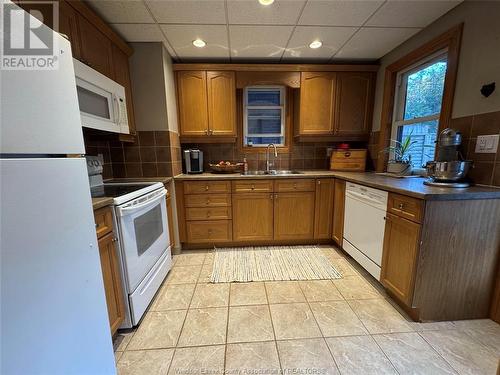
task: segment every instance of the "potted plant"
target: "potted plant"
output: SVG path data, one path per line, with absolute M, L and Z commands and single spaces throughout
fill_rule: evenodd
M 396 140 L 390 140 L 391 145 L 380 152 L 388 153 L 393 157 L 388 161 L 387 168 L 387 172 L 392 173 L 403 176 L 410 175 L 412 171 L 412 164 L 410 151 L 412 150 L 417 141 L 412 141 L 411 138 L 411 133 L 400 142 Z

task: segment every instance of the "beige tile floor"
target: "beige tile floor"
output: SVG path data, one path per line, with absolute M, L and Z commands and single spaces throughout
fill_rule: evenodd
M 238 374 L 301 374 L 495 374 L 500 355 L 500 326 L 491 320 L 427 323 L 414 323 L 396 307 L 377 282 L 354 262 L 332 247 L 326 246 L 322 250 L 344 275 L 341 280 L 300 281 L 212 284 L 208 283 L 214 254 L 207 251 L 188 252 L 174 257 L 174 266 L 138 328 L 129 332 L 120 332 L 115 339 L 115 357 L 119 374 L 149 375 L 158 374 L 197 375 Z

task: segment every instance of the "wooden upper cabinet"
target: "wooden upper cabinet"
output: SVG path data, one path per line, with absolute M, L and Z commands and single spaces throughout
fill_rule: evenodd
M 342 247 L 343 240 L 344 218 L 345 196 L 345 180 L 335 179 L 334 197 L 333 208 L 333 219 L 332 238 L 338 245 Z
M 233 220 L 233 241 L 246 241 L 273 240 L 273 203 L 274 197 L 272 193 L 241 193 L 239 194 L 233 194 L 232 198 Z
M 180 127 L 180 136 L 203 136 L 208 135 L 208 122 L 207 97 L 207 75 L 205 71 L 182 71 L 177 73 L 178 100 Z
M 291 192 L 287 193 L 279 193 L 274 195 L 274 240 L 294 240 L 309 239 L 313 238 L 314 232 L 315 193 L 316 192 Z
M 69 40 L 71 44 L 72 54 L 74 58 L 81 59 L 81 50 L 80 39 L 77 21 L 78 16 L 75 10 L 65 1 L 59 1 L 59 32 L 65 35 Z
M 132 95 L 131 82 L 129 70 L 128 56 L 119 48 L 115 45 L 113 45 L 112 50 L 113 72 L 114 80 L 120 84 L 124 87 L 125 91 L 127 106 L 127 114 L 129 126 L 129 130 L 131 135 L 135 135 L 136 133 L 134 113 Z
M 334 129 L 334 107 L 336 91 L 336 73 L 330 72 L 301 72 L 300 103 L 299 135 L 333 135 Z
M 332 228 L 334 191 L 335 184 L 333 178 L 328 179 L 316 179 L 316 186 L 315 209 L 314 239 L 330 239 L 331 237 Z
M 398 216 L 387 213 L 386 218 L 381 276 L 380 280 L 385 287 L 391 291 L 394 295 L 408 306 L 412 306 L 412 302 L 417 260 L 420 238 L 421 225 Z
M 111 232 L 98 240 L 100 259 L 105 293 L 109 320 L 110 323 L 111 333 L 114 334 L 123 321 L 125 314 L 121 284 L 120 271 L 116 250 L 114 233 Z
M 337 87 L 335 115 L 335 135 L 344 136 L 368 135 L 371 128 L 371 119 L 373 107 L 373 85 L 374 76 L 372 73 L 358 72 L 339 72 L 337 75 Z
M 83 16 L 78 16 L 78 23 L 81 42 L 81 61 L 108 77 L 113 78 L 113 67 L 111 42 L 106 35 L 101 32 Z
M 206 74 L 208 99 L 209 135 L 220 136 L 236 136 L 236 96 L 235 73 L 228 71 L 208 71 Z

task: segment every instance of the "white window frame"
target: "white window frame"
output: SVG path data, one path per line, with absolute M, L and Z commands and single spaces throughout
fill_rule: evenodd
M 391 129 L 391 140 L 397 140 L 399 127 L 402 126 L 434 120 L 438 120 L 438 128 L 439 126 L 439 120 L 441 112 L 431 115 L 404 120 L 404 114 L 406 101 L 406 97 L 408 77 L 412 74 L 434 64 L 439 61 L 448 60 L 448 49 L 444 49 L 430 55 L 407 68 L 398 72 L 396 79 L 395 98 Z M 394 154 L 391 150 L 390 155 L 390 159 L 394 158 Z M 415 167 L 414 170 L 423 170 L 423 168 Z
M 285 146 L 286 141 L 285 110 L 286 97 L 285 99 L 286 89 L 284 86 L 249 86 L 244 88 L 243 113 L 243 147 L 249 147 L 262 148 L 268 146 L 263 144 L 255 145 L 247 145 L 248 131 L 248 109 L 279 109 L 281 118 L 281 133 L 261 134 L 251 134 L 250 137 L 282 137 L 283 142 L 279 144 L 275 144 L 276 146 L 281 147 Z M 270 106 L 272 105 L 264 106 L 248 106 L 248 92 L 253 90 L 266 91 L 273 91 L 280 90 L 280 106 Z

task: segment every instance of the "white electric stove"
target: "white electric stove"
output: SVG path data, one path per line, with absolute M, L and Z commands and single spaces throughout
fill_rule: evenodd
M 87 156 L 88 171 L 92 197 L 113 197 L 114 220 L 119 247 L 119 255 L 124 293 L 126 316 L 124 322 L 120 328 L 130 328 L 138 324 L 165 277 L 171 268 L 171 254 L 166 207 L 166 197 L 167 191 L 161 182 L 102 182 L 102 158 L 93 156 Z

